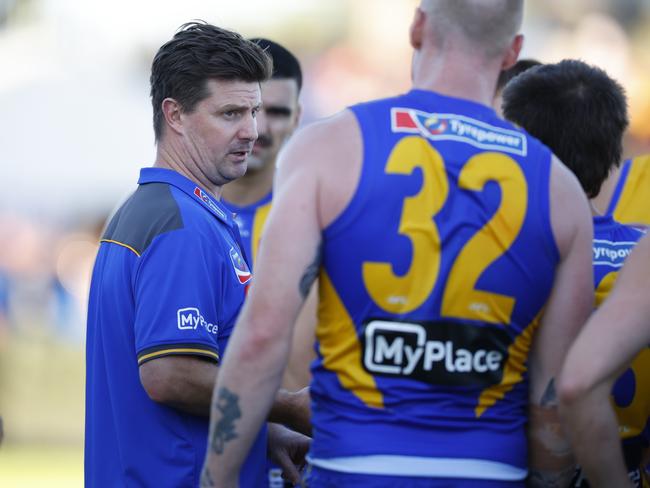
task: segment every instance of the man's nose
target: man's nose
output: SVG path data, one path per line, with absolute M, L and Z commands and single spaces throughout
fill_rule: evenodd
M 243 121 L 238 134 L 239 138 L 244 140 L 255 141 L 258 136 L 257 120 L 252 113 L 246 116 Z

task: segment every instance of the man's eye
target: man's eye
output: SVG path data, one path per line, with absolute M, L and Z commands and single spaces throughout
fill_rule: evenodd
M 275 117 L 289 117 L 291 114 L 291 109 L 290 109 L 286 107 L 269 107 L 265 109 L 268 116 Z

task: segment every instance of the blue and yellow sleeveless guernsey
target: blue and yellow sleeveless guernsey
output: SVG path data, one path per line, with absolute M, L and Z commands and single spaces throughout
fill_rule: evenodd
M 235 214 L 234 218 L 239 228 L 245 252 L 250 259 L 252 266 L 254 266 L 259 247 L 262 231 L 267 218 L 269 214 L 272 202 L 272 191 L 270 193 L 257 202 L 247 206 L 240 207 L 227 201 L 223 201 L 224 205 Z
M 464 487 L 474 477 L 482 487 L 512 481 L 519 487 L 527 473 L 526 412 L 528 401 L 527 360 L 533 334 L 552 286 L 559 255 L 551 230 L 549 205 L 550 151 L 534 138 L 497 117 L 491 108 L 466 100 L 445 97 L 432 92 L 414 90 L 402 96 L 358 105 L 351 108 L 360 125 L 363 143 L 363 163 L 359 185 L 347 209 L 323 232 L 323 264 L 319 281 L 320 301 L 317 334 L 319 355 L 313 365 L 312 398 L 314 439 L 310 457 L 314 470 L 399 476 L 458 479 Z
M 113 216 L 102 238 L 93 272 L 88 311 L 85 456 L 85 486 L 121 486 L 198 487 L 208 432 L 208 417 L 195 416 L 153 401 L 147 395 L 139 379 L 139 365 L 167 355 L 191 355 L 216 362 L 225 349 L 244 299 L 245 288 L 251 277 L 240 243 L 237 228 L 228 211 L 193 182 L 171 170 L 148 168 L 141 170 L 138 188 Z M 241 486 L 258 487 L 263 483 L 266 440 L 262 430 L 242 471 Z
M 642 452 L 649 446 L 650 436 L 650 348 L 645 348 L 634 360 L 630 366 L 615 383 L 612 394 L 613 403 L 619 422 L 619 429 L 626 461 L 631 479 L 637 487 L 647 487 L 648 483 L 643 474 L 642 461 Z M 611 292 L 618 274 L 626 259 L 639 239 L 644 235 L 644 231 L 634 227 L 618 223 L 610 216 L 594 216 L 594 235 L 593 248 L 594 282 L 596 289 L 596 306 L 600 305 Z M 574 488 L 589 487 L 588 483 L 579 471 L 573 483 Z
M 612 215 L 616 221 L 626 224 L 650 225 L 650 154 L 625 161 L 622 166 L 616 186 L 606 214 Z

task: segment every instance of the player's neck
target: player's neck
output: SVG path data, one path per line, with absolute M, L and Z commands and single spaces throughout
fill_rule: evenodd
M 593 206 L 594 206 L 604 214 L 607 211 L 617 185 L 620 175 L 620 166 L 613 169 L 613 170 L 603 184 L 599 193 L 596 197 L 591 200 Z
M 242 177 L 223 186 L 222 198 L 226 201 L 240 207 L 247 206 L 259 201 L 271 192 L 273 183 L 274 169 L 274 165 L 270 164 L 257 171 L 249 171 Z
M 499 70 L 497 66 L 484 66 L 480 69 L 476 68 L 478 63 L 468 60 L 459 63 L 459 53 L 445 53 L 437 51 L 429 53 L 421 53 L 414 61 L 413 88 L 434 91 L 443 95 L 470 100 L 487 106 L 491 106 L 495 91 L 496 82 Z

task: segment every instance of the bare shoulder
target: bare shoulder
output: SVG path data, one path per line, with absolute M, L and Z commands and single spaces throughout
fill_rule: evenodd
M 362 140 L 361 133 L 356 117 L 348 109 L 329 117 L 309 124 L 297 131 L 288 142 L 280 154 L 278 160 L 278 174 L 276 182 L 279 188 L 289 179 L 297 176 L 304 182 L 299 186 L 309 188 L 312 181 L 316 186 L 321 226 L 325 227 L 337 217 L 350 201 L 358 183 L 362 159 Z
M 556 156 L 552 156 L 550 183 L 550 194 L 551 222 L 554 236 L 562 257 L 566 255 L 576 236 L 581 233 L 591 233 L 591 213 L 586 195 L 576 177 Z
M 333 158 L 341 155 L 348 154 L 356 148 L 360 153 L 361 145 L 361 139 L 359 127 L 355 117 L 349 110 L 345 110 L 330 117 L 313 122 L 297 130 L 280 153 L 278 161 L 278 169 L 285 171 L 290 171 L 294 169 L 307 167 L 318 169 L 319 165 L 324 162 L 336 164 Z

